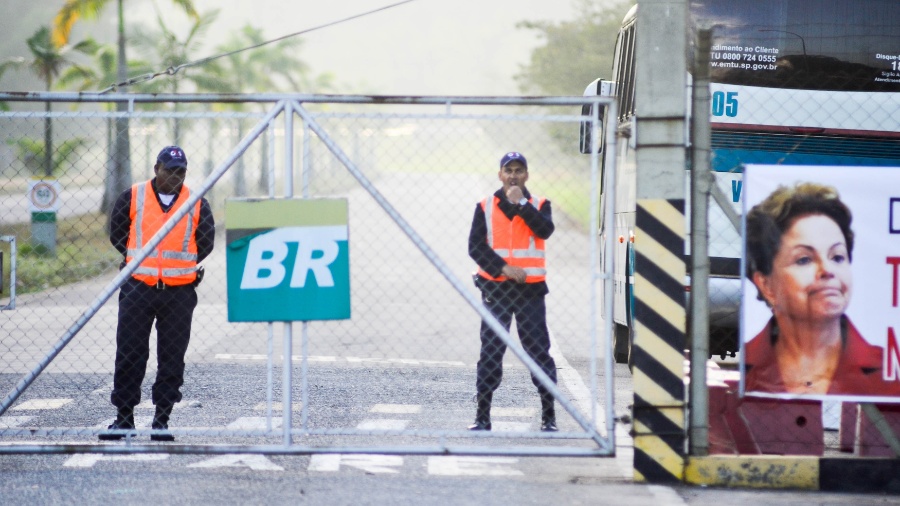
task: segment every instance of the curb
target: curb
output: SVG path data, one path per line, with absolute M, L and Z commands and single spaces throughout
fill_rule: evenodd
M 900 493 L 900 459 L 888 458 L 831 458 L 809 457 L 757 456 L 750 457 L 732 456 L 711 456 L 707 457 L 689 457 L 686 462 L 684 482 L 693 485 L 733 488 L 791 489 L 845 492 L 877 492 Z

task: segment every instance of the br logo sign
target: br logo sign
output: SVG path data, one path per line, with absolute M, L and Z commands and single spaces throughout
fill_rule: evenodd
M 350 319 L 350 299 L 348 205 L 346 199 L 284 199 L 280 200 L 230 200 L 226 202 L 226 223 L 228 299 L 228 321 L 300 321 Z

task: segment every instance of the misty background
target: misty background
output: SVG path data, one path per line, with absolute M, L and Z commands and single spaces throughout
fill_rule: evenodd
M 576 18 L 578 6 L 585 0 L 419 0 L 299 36 L 303 41 L 297 56 L 308 65 L 312 74 L 331 74 L 335 89 L 330 92 L 397 95 L 518 95 L 524 92 L 514 77 L 528 61 L 533 50 L 544 43 L 538 30 L 517 26 L 520 22 L 544 22 L 555 23 Z M 215 48 L 247 23 L 261 30 L 267 40 L 314 27 L 392 4 L 392 0 L 345 0 L 341 2 L 258 0 L 251 2 L 232 0 L 194 0 L 200 15 L 219 8 L 219 15 L 204 39 L 202 49 L 196 53 L 202 57 L 217 54 Z M 63 0 L 22 3 L 14 0 L 0 0 L 0 7 L 9 14 L 0 20 L 3 37 L 0 46 L 0 59 L 29 55 L 25 40 L 42 25 L 50 25 Z M 189 17 L 167 0 L 130 0 L 125 3 L 126 32 L 130 37 L 134 27 L 158 29 L 157 9 L 172 32 L 186 31 L 190 25 Z M 102 43 L 115 44 L 116 2 L 109 2 L 98 20 L 81 18 L 75 24 L 70 41 L 81 40 L 89 36 Z M 43 90 L 42 84 L 31 72 L 7 72 L 0 78 L 0 89 L 22 91 Z M 573 78 L 571 89 L 566 94 L 580 94 L 587 82 Z M 619 3 L 612 0 L 591 0 L 594 5 L 613 6 Z M 128 60 L 138 57 L 134 49 L 129 46 Z M 589 69 L 597 77 L 609 69 Z

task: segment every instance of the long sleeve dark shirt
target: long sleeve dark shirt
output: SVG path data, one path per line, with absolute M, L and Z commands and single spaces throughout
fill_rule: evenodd
M 121 193 L 115 202 L 112 211 L 110 221 L 110 242 L 123 256 L 127 256 L 127 243 L 131 224 L 130 211 L 132 190 L 129 188 Z M 195 233 L 198 253 L 198 263 L 202 261 L 214 250 L 215 224 L 210 205 L 206 199 L 201 199 L 199 222 Z M 151 184 L 161 207 L 164 212 L 169 212 L 179 198 L 186 198 L 181 194 L 177 195 L 168 206 L 163 204 L 159 199 L 155 180 L 151 180 Z
M 486 219 L 485 214 L 479 203 L 476 207 L 471 226 L 468 243 L 469 256 L 486 272 L 494 277 L 500 276 L 503 268 L 508 263 L 494 251 L 488 243 Z M 546 240 L 551 236 L 555 229 L 552 219 L 551 203 L 546 199 L 538 210 L 531 203 L 521 206 L 509 202 L 501 188 L 496 191 L 493 195 L 499 198 L 499 208 L 510 221 L 517 215 L 521 217 L 536 236 Z M 534 296 L 543 295 L 549 292 L 546 282 L 518 284 L 512 281 L 495 282 L 479 277 L 478 282 L 480 288 L 494 290 L 511 290 L 517 294 Z M 523 194 L 527 198 L 531 198 L 531 194 L 525 189 Z

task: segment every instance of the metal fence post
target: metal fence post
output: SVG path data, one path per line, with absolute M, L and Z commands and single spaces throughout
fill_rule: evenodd
M 701 456 L 708 454 L 708 395 L 706 376 L 706 362 L 709 355 L 709 296 L 708 283 L 710 269 L 708 247 L 708 216 L 710 176 L 709 171 L 710 147 L 709 96 L 709 63 L 711 30 L 698 30 L 695 51 L 692 97 L 692 154 L 693 166 L 691 172 L 691 288 L 690 311 L 691 347 L 690 428 L 690 454 Z

